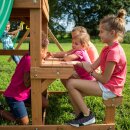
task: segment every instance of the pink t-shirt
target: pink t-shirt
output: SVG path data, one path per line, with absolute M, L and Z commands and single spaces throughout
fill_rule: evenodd
M 19 101 L 21 101 L 25 100 L 29 97 L 30 93 L 30 86 L 28 89 L 24 84 L 24 73 L 26 72 L 30 72 L 30 56 L 29 54 L 25 54 L 27 55 L 23 56 L 16 68 L 15 72 L 12 77 L 11 81 L 8 87 L 4 93 L 4 96 L 7 97 L 11 97 Z
M 126 79 L 127 67 L 126 57 L 123 49 L 119 43 L 115 42 L 112 46 L 108 46 L 104 47 L 104 48 L 101 53 L 100 56 L 100 64 L 102 72 L 102 73 L 104 72 L 106 63 L 110 61 L 116 62 L 116 65 L 113 73 L 109 81 L 105 84 L 103 84 L 106 88 L 110 89 L 112 92 L 118 96 L 121 96 L 122 94 L 122 92 L 124 85 Z
M 81 61 L 79 62 L 85 61 L 91 63 L 90 59 L 86 51 L 87 50 L 76 50 L 72 53 L 78 56 L 78 60 L 77 58 L 76 61 Z M 78 66 L 74 66 L 75 70 L 80 77 L 82 79 L 93 80 L 94 79 L 92 75 L 91 77 L 90 74 L 83 68 Z

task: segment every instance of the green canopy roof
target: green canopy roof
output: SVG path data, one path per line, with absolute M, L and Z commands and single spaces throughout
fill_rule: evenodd
M 7 23 L 8 23 L 8 19 L 9 20 L 13 5 L 14 0 L 0 0 L 0 36 L 1 36 L 5 28 Z

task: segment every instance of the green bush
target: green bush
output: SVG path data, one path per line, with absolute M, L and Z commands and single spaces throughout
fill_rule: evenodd
M 129 31 L 127 32 L 126 32 L 123 43 L 130 44 L 130 31 Z

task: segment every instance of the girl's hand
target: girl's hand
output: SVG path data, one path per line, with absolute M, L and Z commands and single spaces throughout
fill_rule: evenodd
M 90 63 L 88 62 L 82 62 L 75 64 L 83 68 L 89 73 L 93 71 L 93 70 Z

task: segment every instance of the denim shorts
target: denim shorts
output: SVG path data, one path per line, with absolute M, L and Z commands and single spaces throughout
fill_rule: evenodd
M 24 101 L 18 101 L 13 98 L 9 97 L 5 97 L 7 102 L 9 106 L 11 111 L 15 117 L 19 119 L 24 117 L 27 116 L 28 116 Z
M 100 89 L 101 87 L 102 93 L 102 97 L 104 100 L 108 100 L 109 98 L 113 98 L 118 96 L 116 95 L 107 88 L 104 87 L 102 83 L 98 82 Z

